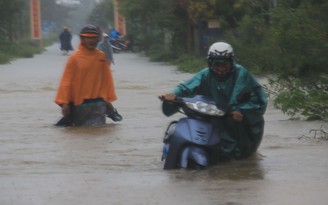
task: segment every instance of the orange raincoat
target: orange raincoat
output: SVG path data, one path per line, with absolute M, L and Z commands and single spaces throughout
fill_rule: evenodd
M 81 44 L 80 44 L 77 50 L 72 54 L 67 63 L 61 80 L 55 100 L 55 103 L 59 105 L 68 104 L 72 101 L 76 106 L 82 104 L 84 100 L 89 99 L 93 99 L 102 98 L 106 102 L 111 102 L 117 99 L 114 88 L 114 84 L 112 76 L 107 58 L 104 53 L 97 49 L 91 51 L 86 48 Z

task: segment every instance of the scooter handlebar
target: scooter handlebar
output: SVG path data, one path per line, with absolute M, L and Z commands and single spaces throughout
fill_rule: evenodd
M 183 103 L 183 98 L 179 97 L 175 96 L 177 97 L 173 100 L 169 100 L 165 99 L 165 96 L 163 95 L 159 96 L 158 95 L 159 100 L 168 102 L 173 103 Z

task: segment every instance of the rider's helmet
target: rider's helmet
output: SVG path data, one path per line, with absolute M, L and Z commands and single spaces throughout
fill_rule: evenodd
M 80 32 L 80 36 L 85 37 L 95 37 L 99 35 L 98 31 L 96 27 L 92 25 L 88 25 L 84 27 L 83 27 Z
M 212 72 L 221 80 L 227 79 L 228 76 L 234 71 L 233 67 L 234 63 L 234 52 L 232 47 L 230 44 L 223 42 L 216 42 L 210 46 L 207 57 L 208 63 L 208 65 Z M 214 71 L 214 65 L 217 64 L 227 64 L 230 63 L 230 67 L 226 72 L 219 74 L 215 72 Z

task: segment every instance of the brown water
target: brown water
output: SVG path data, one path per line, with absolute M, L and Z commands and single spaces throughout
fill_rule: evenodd
M 223 164 L 201 171 L 190 171 L 183 170 L 165 171 L 161 161 L 162 137 L 168 122 L 180 116 L 167 118 L 162 114 L 157 96 L 170 90 L 178 83 L 192 76 L 176 72 L 175 67 L 161 64 L 148 62 L 146 58 L 136 54 L 120 53 L 115 55 L 114 75 L 117 93 L 119 98 L 114 104 L 125 119 L 119 123 L 114 123 L 108 119 L 106 126 L 83 128 L 60 128 L 52 126 L 60 117 L 60 108 L 53 101 L 62 71 L 68 57 L 61 55 L 57 44 L 47 48 L 46 52 L 31 59 L 20 59 L 6 65 L 0 65 L 0 205 L 100 205 L 107 204 L 124 205 L 129 204 L 152 205 L 156 204 L 187 205 L 286 205 L 326 205 L 328 200 L 327 190 L 328 186 L 328 142 L 315 139 L 308 133 L 311 128 L 319 128 L 324 122 L 293 121 L 270 106 L 265 116 L 266 120 L 265 135 L 257 155 L 251 159 Z

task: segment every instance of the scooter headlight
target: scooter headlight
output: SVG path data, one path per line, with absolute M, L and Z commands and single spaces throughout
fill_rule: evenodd
M 222 110 L 218 109 L 216 105 L 215 104 L 211 104 L 200 101 L 197 101 L 193 103 L 191 102 L 186 102 L 186 104 L 191 110 L 204 114 L 214 116 L 223 116 L 225 114 Z

